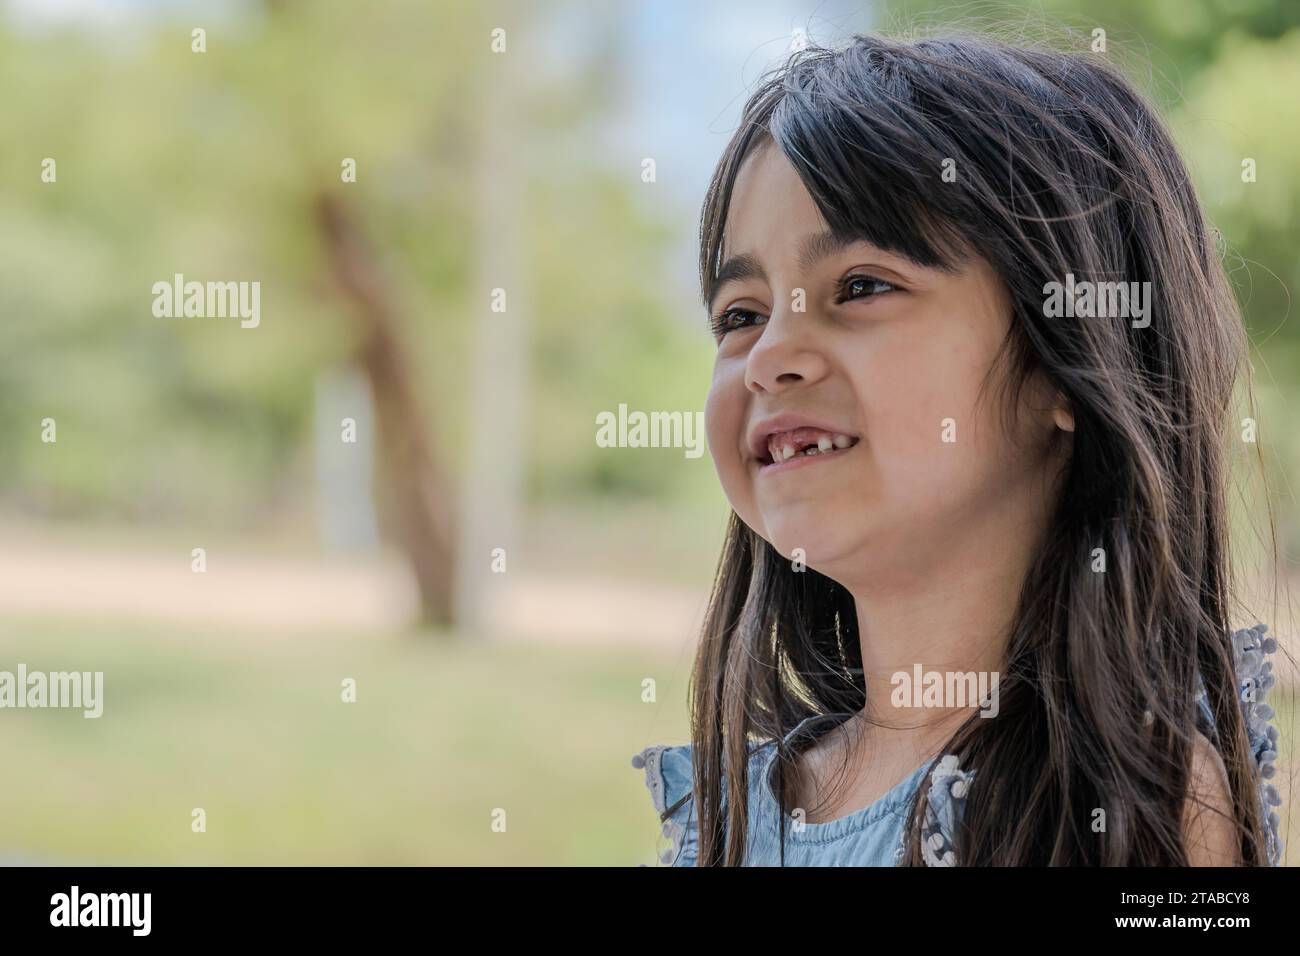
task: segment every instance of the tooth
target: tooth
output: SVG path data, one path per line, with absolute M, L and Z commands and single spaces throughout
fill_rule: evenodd
M 840 449 L 847 448 L 851 444 L 852 440 L 849 436 L 842 434 L 835 434 L 833 441 L 834 447 Z
M 833 443 L 831 437 L 824 435 L 819 437 L 817 447 L 819 451 L 824 452 L 831 450 Z
M 819 450 L 817 446 L 807 446 L 802 453 L 806 456 L 811 456 L 819 454 Z
M 795 453 L 794 448 L 789 445 L 785 445 L 782 450 L 782 458 L 783 460 L 791 458 Z

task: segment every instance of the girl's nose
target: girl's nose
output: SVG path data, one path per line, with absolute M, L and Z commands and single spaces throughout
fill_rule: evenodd
M 795 312 L 788 306 L 782 306 L 773 310 L 758 339 L 749 352 L 746 369 L 746 386 L 753 392 L 775 393 L 800 384 L 810 384 L 821 379 L 827 373 L 828 363 L 809 326 L 809 315 L 805 312 Z

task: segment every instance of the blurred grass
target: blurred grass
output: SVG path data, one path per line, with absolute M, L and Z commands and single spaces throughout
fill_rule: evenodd
M 104 671 L 104 716 L 93 721 L 63 710 L 0 711 L 0 861 L 85 864 L 359 865 L 651 865 L 663 843 L 641 772 L 630 767 L 630 756 L 650 743 L 685 741 L 690 640 L 677 649 L 440 642 L 431 637 L 333 633 L 309 640 L 207 630 L 186 632 L 125 622 L 103 625 L 9 617 L 0 620 L 0 669 Z M 1278 689 L 1272 697 L 1283 738 L 1276 782 L 1286 799 L 1282 811 L 1287 865 L 1300 859 L 1288 821 L 1300 819 L 1293 802 L 1296 694 Z M 358 703 L 340 701 L 340 682 L 347 676 L 357 679 Z M 190 812 L 199 806 L 207 812 L 207 833 L 192 833 Z M 491 813 L 497 806 L 507 810 L 507 832 L 491 832 Z M 658 702 L 641 703 L 641 681 L 656 679 Z
M 425 638 L 340 633 L 309 641 L 205 631 L 184 633 L 123 623 L 97 625 L 10 618 L 0 621 L 0 668 L 104 671 L 104 716 L 90 721 L 74 710 L 0 712 L 0 753 L 6 784 L 0 791 L 0 859 L 73 864 L 300 864 L 629 865 L 652 862 L 663 844 L 642 773 L 630 767 L 630 757 L 648 744 L 685 740 L 689 651 L 472 643 L 450 646 Z M 656 678 L 658 702 L 641 702 L 641 680 Z M 343 678 L 357 679 L 357 703 L 340 701 Z M 207 833 L 191 832 L 191 809 L 207 813 Z M 507 832 L 491 831 L 492 810 L 507 810 Z

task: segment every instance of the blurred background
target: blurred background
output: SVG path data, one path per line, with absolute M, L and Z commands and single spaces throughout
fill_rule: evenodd
M 727 512 L 710 460 L 675 448 L 603 449 L 593 441 L 600 412 L 702 410 L 714 349 L 697 296 L 694 229 L 708 177 L 756 80 L 804 36 L 828 44 L 862 31 L 921 32 L 955 22 L 1031 38 L 1106 29 L 1108 47 L 1169 118 L 1215 224 L 1252 334 L 1260 441 L 1243 459 L 1236 527 L 1252 610 L 1285 636 L 1300 528 L 1292 478 L 1300 461 L 1300 337 L 1289 290 L 1300 287 L 1300 136 L 1292 92 L 1300 86 L 1300 6 L 1285 0 L 1043 0 L 990 4 L 653 0 L 168 2 L 164 0 L 0 0 L 0 531 L 0 669 L 104 671 L 104 718 L 86 721 L 77 710 L 0 713 L 0 862 L 187 864 L 651 864 L 666 845 L 632 755 L 647 745 L 687 740 L 686 679 Z M 151 287 L 180 273 L 189 281 L 261 282 L 260 320 L 155 317 Z M 1284 738 L 1294 730 L 1293 686 L 1274 691 Z M 1242 182 L 1242 158 L 1256 159 L 1256 181 Z M 494 808 L 508 811 L 506 833 L 491 829 Z M 192 832 L 193 809 L 205 810 L 206 833 Z

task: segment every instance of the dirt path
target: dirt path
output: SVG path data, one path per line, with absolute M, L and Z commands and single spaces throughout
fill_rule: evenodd
M 323 629 L 387 635 L 404 631 L 416 611 L 415 591 L 401 561 L 393 557 L 354 562 L 209 550 L 204 574 L 192 571 L 190 553 L 81 544 L 7 535 L 0 543 L 0 614 L 51 614 L 98 619 L 113 617 L 192 625 L 215 625 L 304 638 Z M 603 644 L 618 641 L 677 648 L 693 642 L 704 607 L 706 593 L 656 585 L 555 576 L 528 576 L 515 572 L 500 576 L 500 596 L 492 605 L 491 628 L 494 638 Z

